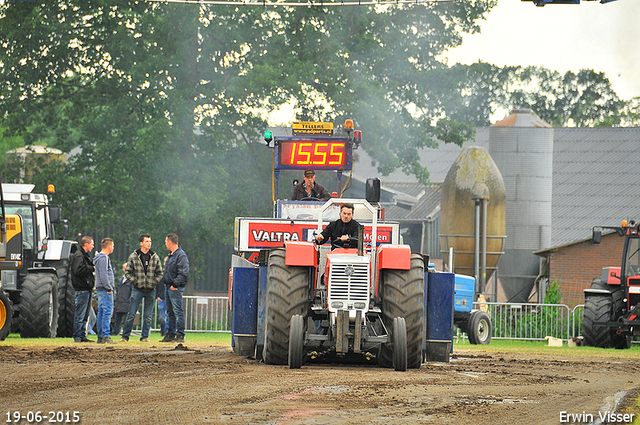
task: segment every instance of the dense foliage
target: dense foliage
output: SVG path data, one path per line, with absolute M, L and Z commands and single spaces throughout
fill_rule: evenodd
M 269 215 L 271 207 L 271 154 L 259 137 L 276 110 L 291 104 L 298 120 L 341 121 L 348 117 L 366 132 L 366 149 L 383 174 L 399 168 L 426 182 L 429 173 L 418 161 L 417 149 L 439 143 L 461 143 L 473 136 L 473 126 L 486 125 L 497 110 L 527 105 L 552 124 L 592 125 L 629 119 L 605 77 L 590 70 L 563 76 L 544 69 L 511 67 L 503 69 L 483 63 L 449 68 L 440 58 L 448 49 L 461 43 L 463 33 L 479 30 L 476 23 L 496 4 L 496 0 L 464 0 L 453 2 L 372 7 L 330 8 L 242 7 L 97 0 L 5 2 L 0 8 L 0 65 L 4 78 L 0 91 L 0 150 L 43 143 L 68 153 L 68 163 L 43 162 L 39 171 L 29 178 L 43 192 L 49 182 L 57 186 L 56 202 L 65 205 L 72 233 L 113 225 L 120 229 L 117 241 L 134 239 L 141 232 L 150 232 L 157 241 L 170 231 L 178 233 L 191 252 L 200 252 L 200 246 L 231 242 L 234 216 Z M 15 163 L 2 166 L 3 179 L 9 182 L 20 177 Z

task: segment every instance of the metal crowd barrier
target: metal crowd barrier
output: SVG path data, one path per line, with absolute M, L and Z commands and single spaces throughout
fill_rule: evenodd
M 183 302 L 185 313 L 185 331 L 190 332 L 231 332 L 231 316 L 229 308 L 229 298 L 225 296 L 220 297 L 202 296 L 183 296 Z M 160 331 L 160 325 L 157 300 L 154 305 L 154 310 L 152 318 L 152 331 Z M 133 330 L 140 331 L 142 325 L 139 317 L 142 306 L 140 307 Z
M 543 340 L 548 336 L 566 340 L 581 335 L 583 327 L 583 304 L 571 309 L 565 304 L 547 304 L 527 303 L 515 304 L 511 303 L 475 302 L 473 308 L 485 310 L 490 317 L 492 324 L 492 339 L 532 340 Z
M 485 310 L 490 316 L 492 323 L 492 339 L 532 340 L 543 340 L 548 336 L 565 339 L 581 336 L 583 329 L 583 317 L 584 305 L 578 305 L 572 309 L 563 304 L 547 304 L 525 303 L 520 304 L 487 302 L 474 302 L 474 308 Z M 228 297 L 192 296 L 184 296 L 186 331 L 193 332 L 231 332 L 231 316 Z M 159 331 L 158 309 L 156 301 L 152 321 L 152 330 Z M 134 330 L 141 330 L 141 325 L 137 318 Z

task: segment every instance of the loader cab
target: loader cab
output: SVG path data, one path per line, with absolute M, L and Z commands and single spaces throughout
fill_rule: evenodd
M 30 267 L 41 266 L 45 260 L 47 247 L 47 241 L 55 239 L 53 224 L 49 212 L 48 196 L 43 194 L 32 193 L 36 185 L 28 184 L 3 184 L 5 215 L 15 214 L 20 216 L 22 224 L 22 266 L 17 273 L 23 277 L 27 275 Z M 9 288 L 20 290 L 19 283 Z M 13 278 L 13 282 L 20 282 L 23 280 Z M 6 273 L 16 273 L 14 270 Z
M 629 308 L 640 303 L 640 236 L 638 233 L 638 228 L 632 228 L 628 230 L 623 253 L 623 262 L 621 265 L 622 276 L 621 277 L 627 296 Z
M 43 244 L 39 242 L 48 238 L 54 240 L 53 228 L 47 213 L 47 205 L 43 203 L 37 203 L 29 202 L 21 203 L 7 202 L 5 205 L 6 214 L 16 214 L 20 216 L 22 220 L 23 240 L 23 264 L 31 264 L 35 261 L 44 259 Z
M 624 265 L 624 276 L 629 278 L 638 276 L 639 278 L 640 272 L 640 237 L 629 237 L 626 242 L 625 250 Z
M 5 210 L 7 214 L 15 214 L 20 216 L 22 221 L 23 264 L 31 264 L 36 257 L 36 238 L 37 230 L 34 226 L 34 209 L 32 204 L 23 204 L 5 203 Z

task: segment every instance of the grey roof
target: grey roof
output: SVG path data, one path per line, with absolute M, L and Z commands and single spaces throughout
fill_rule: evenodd
M 556 246 L 590 237 L 592 227 L 597 225 L 614 226 L 619 225 L 623 219 L 640 219 L 640 196 L 634 188 L 640 183 L 640 128 L 595 127 L 597 128 L 555 128 L 554 133 L 554 160 L 552 208 L 552 245 Z
M 387 220 L 405 221 L 433 221 L 438 215 L 440 208 L 440 197 L 441 183 L 432 183 L 427 186 L 414 183 L 392 182 L 386 182 L 384 185 L 385 190 L 391 190 L 410 194 L 414 197 L 414 201 L 412 205 L 407 202 L 399 201 L 394 205 L 385 205 L 385 216 Z
M 422 165 L 427 167 L 430 174 L 430 182 L 442 183 L 444 180 L 452 164 L 459 155 L 462 148 L 454 144 L 446 144 L 442 143 L 437 149 L 431 148 L 424 148 L 419 150 Z M 372 158 L 366 153 L 366 146 L 364 142 L 361 148 L 357 151 L 358 159 L 354 167 L 354 175 L 363 176 L 378 176 L 382 183 L 389 182 L 411 182 L 415 184 L 416 180 L 414 176 L 409 176 L 398 170 L 387 176 L 381 176 L 377 171 L 376 167 L 371 165 Z M 477 128 L 475 139 L 464 143 L 462 147 L 474 146 L 489 147 L 489 128 Z
M 552 246 L 561 246 L 590 237 L 592 226 L 605 225 L 616 226 L 624 219 L 640 219 L 640 196 L 635 189 L 640 182 L 640 127 L 621 128 L 617 127 L 571 128 L 554 128 L 553 194 L 552 199 Z M 421 163 L 429 169 L 431 182 L 443 182 L 450 167 L 461 151 L 461 147 L 442 144 L 439 149 L 424 149 L 420 151 Z M 383 187 L 389 187 L 413 197 L 420 191 L 429 191 L 412 177 L 397 171 L 388 176 L 379 176 Z M 355 165 L 354 174 L 371 176 L 380 175 L 371 164 L 371 159 L 362 148 L 359 152 L 359 160 Z M 394 210 L 393 215 L 405 213 L 405 221 L 411 217 L 426 217 L 433 211 L 432 204 L 423 205 L 417 202 L 410 210 Z M 463 147 L 475 145 L 489 148 L 489 128 L 477 128 L 475 140 L 465 143 Z M 389 207 L 388 214 L 392 211 Z

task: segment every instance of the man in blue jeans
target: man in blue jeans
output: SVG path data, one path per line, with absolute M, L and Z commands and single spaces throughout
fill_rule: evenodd
M 94 271 L 94 266 L 89 254 L 94 249 L 94 241 L 92 237 L 86 236 L 81 239 L 80 245 L 70 258 L 70 272 L 72 285 L 75 291 L 75 304 L 74 327 L 73 337 L 75 342 L 93 342 L 86 337 L 86 325 L 89 315 L 89 309 L 92 308 L 91 303 L 92 290 L 95 284 Z
M 164 274 L 162 280 L 166 289 L 166 308 L 168 315 L 168 328 L 167 333 L 161 342 L 184 342 L 185 332 L 185 318 L 183 304 L 183 295 L 189 272 L 189 261 L 187 255 L 178 244 L 179 240 L 177 234 L 171 233 L 165 237 L 165 244 L 170 253 L 166 261 Z
M 132 290 L 129 307 L 129 310 L 123 331 L 121 342 L 127 342 L 130 336 L 137 311 L 144 298 L 144 304 L 142 333 L 140 341 L 147 342 L 151 326 L 151 321 L 155 297 L 155 287 L 162 277 L 162 268 L 161 261 L 158 255 L 151 250 L 151 237 L 145 234 L 140 236 L 140 248 L 132 253 L 129 257 L 125 271 L 125 275 L 132 285 Z
M 114 250 L 114 241 L 108 237 L 101 240 L 101 251 L 96 254 L 93 261 L 95 269 L 96 288 L 98 299 L 97 326 L 98 343 L 115 343 L 110 336 L 111 317 L 113 313 L 115 284 L 114 283 L 114 273 L 109 256 Z

